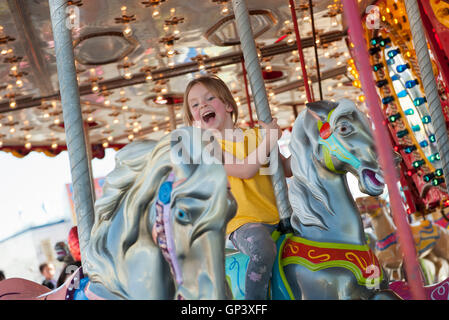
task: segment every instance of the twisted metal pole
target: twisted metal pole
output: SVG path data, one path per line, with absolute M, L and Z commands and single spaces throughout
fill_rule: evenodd
M 245 0 L 232 0 L 233 8 L 242 51 L 243 53 L 245 65 L 254 99 L 255 106 L 257 115 L 259 120 L 268 123 L 272 121 L 272 118 L 268 101 L 263 77 L 257 53 L 256 46 L 250 22 L 248 11 Z M 280 223 L 281 227 L 289 228 L 290 224 L 290 218 L 292 213 L 292 209 L 288 200 L 287 187 L 284 170 L 280 161 L 276 161 L 275 171 L 271 176 L 271 180 L 273 185 L 276 202 L 281 222 Z
M 366 43 L 363 32 L 361 21 L 360 13 L 357 0 L 342 0 L 345 18 L 349 29 L 348 31 L 350 38 L 354 45 L 354 54 L 357 58 L 356 62 L 358 71 L 360 69 L 360 79 L 370 115 L 375 127 L 373 133 L 379 158 L 380 164 L 385 174 L 384 177 L 388 188 L 392 213 L 394 221 L 398 231 L 398 239 L 401 250 L 403 253 L 406 272 L 412 295 L 414 299 L 425 300 L 426 296 L 423 286 L 423 281 L 419 265 L 414 242 L 400 194 L 397 184 L 396 171 L 394 164 L 392 148 L 386 127 L 383 124 L 384 118 L 374 80 Z
M 246 98 L 248 109 L 249 116 L 250 120 L 250 127 L 252 128 L 254 127 L 254 123 L 252 111 L 251 106 L 251 99 L 249 93 L 248 83 L 247 78 L 247 74 L 243 59 L 242 60 L 241 62 L 242 66 L 242 70 L 245 87 Z
M 433 125 L 435 132 L 434 132 L 438 149 L 443 166 L 442 167 L 446 184 L 446 189 L 449 194 L 449 142 L 445 119 L 442 109 L 437 86 L 434 76 L 423 25 L 418 4 L 416 0 L 405 0 L 405 5 L 410 26 L 411 33 L 421 75 L 421 79 L 424 89 Z
M 82 261 L 86 261 L 85 256 L 86 248 L 90 238 L 90 234 L 94 219 L 93 187 L 88 158 L 87 148 L 83 129 L 83 120 L 81 110 L 79 92 L 74 61 L 73 49 L 71 35 L 71 30 L 66 26 L 67 16 L 66 10 L 67 6 L 67 0 L 49 0 L 50 15 L 51 19 L 56 57 L 57 71 L 61 97 L 61 101 L 71 172 L 74 195 L 74 203 L 77 220 L 79 239 L 79 243 Z

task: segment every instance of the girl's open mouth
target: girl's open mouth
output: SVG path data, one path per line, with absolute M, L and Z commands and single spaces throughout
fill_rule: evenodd
M 212 111 L 210 111 L 206 112 L 206 113 L 202 115 L 202 118 L 205 123 L 208 123 L 211 119 L 215 119 L 216 113 Z

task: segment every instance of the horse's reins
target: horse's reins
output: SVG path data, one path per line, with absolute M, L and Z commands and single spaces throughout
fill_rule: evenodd
M 182 273 L 176 256 L 176 250 L 173 236 L 170 216 L 171 210 L 171 194 L 175 177 L 174 172 L 172 171 L 165 182 L 160 186 L 156 203 L 156 219 L 154 227 L 156 232 L 156 236 L 157 244 L 170 267 L 171 272 L 178 285 L 182 285 L 183 281 Z

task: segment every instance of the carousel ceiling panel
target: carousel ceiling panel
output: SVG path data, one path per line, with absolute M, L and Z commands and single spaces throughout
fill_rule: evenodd
M 71 24 L 75 59 L 84 120 L 89 128 L 90 142 L 94 144 L 125 144 L 134 139 L 147 138 L 158 139 L 166 132 L 182 124 L 181 106 L 183 92 L 188 81 L 199 74 L 215 73 L 228 83 L 240 107 L 239 115 L 242 126 L 250 121 L 242 70 L 242 55 L 234 22 L 231 2 L 208 0 L 167 0 L 154 7 L 155 1 L 84 0 L 75 2 L 68 10 L 68 20 Z M 59 89 L 52 31 L 47 0 L 0 0 L 0 39 L 6 36 L 11 38 L 0 46 L 0 147 L 65 145 L 64 125 L 59 98 Z M 282 126 L 288 127 L 305 102 L 305 95 L 288 0 L 247 0 L 257 44 L 261 53 L 261 65 L 268 90 L 274 93 L 269 99 L 272 110 Z M 352 86 L 352 80 L 346 69 L 349 56 L 345 41 L 346 34 L 342 26 L 339 0 L 313 1 L 317 50 L 324 98 L 359 97 L 360 90 Z M 295 0 L 307 71 L 313 83 L 315 98 L 319 97 L 317 70 L 308 1 Z M 257 117 L 251 100 L 253 119 Z

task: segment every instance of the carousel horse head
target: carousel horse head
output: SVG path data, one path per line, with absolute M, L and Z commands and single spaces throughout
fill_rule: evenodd
M 223 299 L 227 297 L 224 267 L 225 227 L 236 211 L 236 202 L 227 186 L 227 177 L 222 165 L 213 161 L 205 161 L 205 143 L 201 138 L 202 129 L 188 127 L 175 130 L 157 143 L 151 141 L 133 142 L 116 154 L 116 167 L 106 178 L 102 196 L 95 204 L 95 220 L 86 257 L 83 267 L 90 278 L 92 292 L 102 297 L 133 299 Z
M 301 211 L 304 216 L 300 219 L 304 223 L 311 223 L 318 226 L 323 226 L 323 223 L 318 221 L 315 216 L 321 211 L 327 211 L 333 214 L 333 209 L 328 205 L 329 199 L 326 188 L 323 184 L 324 179 L 330 180 L 337 176 L 341 176 L 349 172 L 358 178 L 360 191 L 373 196 L 380 195 L 384 189 L 384 182 L 375 149 L 374 141 L 369 123 L 366 117 L 351 100 L 343 99 L 337 102 L 323 101 L 308 103 L 306 108 L 297 118 L 293 127 L 290 148 L 292 155 L 292 171 L 294 178 L 298 183 L 294 184 L 294 188 L 299 188 L 298 193 L 310 193 L 311 197 L 320 202 L 320 208 L 313 209 L 314 205 L 304 206 L 307 201 L 295 201 L 294 197 L 289 197 L 293 207 L 300 205 L 297 211 Z M 312 210 L 312 214 L 308 214 Z
M 328 171 L 337 174 L 352 173 L 358 178 L 360 191 L 373 196 L 381 195 L 384 188 L 384 182 L 375 149 L 374 141 L 369 123 L 366 117 L 356 106 L 353 102 L 347 99 L 343 99 L 338 102 L 320 101 L 307 104 L 307 111 L 302 114 L 297 121 L 301 121 L 304 126 L 304 134 L 312 149 L 310 151 L 313 159 Z

